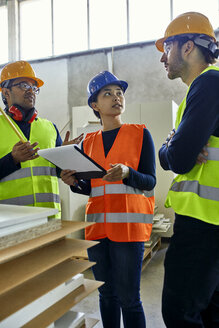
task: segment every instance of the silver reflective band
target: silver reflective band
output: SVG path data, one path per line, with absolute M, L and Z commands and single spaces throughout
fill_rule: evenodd
M 143 192 L 146 197 L 150 197 L 154 196 L 154 189 L 153 189 L 149 191 L 145 190 Z
M 34 197 L 34 195 L 29 195 L 25 196 L 21 196 L 3 200 L 0 200 L 0 204 L 22 205 L 33 205 L 35 204 Z M 36 202 L 39 203 L 50 203 L 48 202 L 56 203 L 60 203 L 60 199 L 59 195 L 50 193 L 38 193 L 35 195 L 36 199 Z
M 206 150 L 208 153 L 207 160 L 219 161 L 219 148 L 207 147 Z
M 89 222 L 103 223 L 104 221 L 104 213 L 97 213 L 93 214 L 87 214 L 86 217 L 86 221 Z
M 101 187 L 93 187 L 91 191 L 90 197 L 94 197 L 103 196 L 104 194 L 104 186 L 99 186 Z
M 153 214 L 130 213 L 106 213 L 106 223 L 152 223 L 153 219 Z M 104 221 L 104 214 L 102 213 L 96 213 L 94 214 L 88 214 L 87 217 L 87 221 L 90 222 L 103 223 Z
M 147 197 L 152 197 L 154 194 L 154 190 L 146 191 L 147 190 L 142 190 L 121 184 L 108 184 L 106 185 L 105 186 L 105 194 L 138 194 L 143 195 Z M 94 197 L 103 196 L 104 194 L 104 186 L 99 186 L 101 187 L 93 187 L 91 192 L 90 197 Z
M 46 175 L 47 176 L 54 176 L 58 175 L 56 173 L 56 168 L 52 167 L 48 167 L 47 166 L 43 167 L 34 167 L 32 168 L 33 172 L 33 175 L 36 176 Z
M 27 168 L 22 168 L 12 173 L 0 180 L 2 182 L 10 181 L 18 179 L 26 178 L 31 176 L 31 168 L 29 167 Z M 33 176 L 43 176 L 41 175 L 50 176 L 57 176 L 56 172 L 56 168 L 49 167 L 45 166 L 46 167 L 41 166 L 43 167 L 32 167 Z
M 107 213 L 106 216 L 106 222 L 110 222 L 114 223 L 118 222 L 123 223 L 152 223 L 153 219 L 153 215 L 151 214 L 133 213 Z
M 0 200 L 0 204 L 4 204 L 17 205 L 34 205 L 34 197 L 33 195 L 29 195 L 27 196 L 23 196 L 11 198 L 10 199 Z
M 23 178 L 30 177 L 31 175 L 31 168 L 24 168 L 20 169 L 12 173 L 0 180 L 2 182 L 14 180 Z
M 200 197 L 206 199 L 217 201 L 219 201 L 219 188 L 202 185 L 197 181 L 183 181 L 179 182 L 175 182 L 170 189 L 171 191 L 178 192 L 191 192 L 196 194 Z
M 105 186 L 105 193 L 108 194 L 144 194 L 144 192 L 142 190 L 129 186 L 122 184 L 108 184 L 106 185 Z
M 35 198 L 36 196 L 36 201 L 37 203 L 44 202 L 49 202 L 60 203 L 60 198 L 58 194 L 48 193 L 36 193 Z

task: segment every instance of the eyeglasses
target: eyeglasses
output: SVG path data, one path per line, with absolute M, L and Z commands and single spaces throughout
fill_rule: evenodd
M 28 90 L 32 89 L 33 93 L 37 95 L 39 94 L 40 90 L 41 89 L 34 85 L 33 86 L 28 84 L 29 83 L 24 82 L 20 82 L 12 85 L 10 86 L 12 87 L 17 86 L 24 91 L 28 91 Z
M 163 45 L 164 51 L 164 52 L 167 56 L 169 52 L 172 48 L 173 46 L 173 41 L 167 41 L 169 42 L 164 42 L 164 47 Z

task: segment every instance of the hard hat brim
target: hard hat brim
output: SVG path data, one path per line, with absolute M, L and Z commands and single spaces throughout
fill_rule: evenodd
M 44 83 L 41 79 L 37 78 L 31 78 L 37 82 L 37 87 L 42 87 L 40 86 L 44 85 Z
M 160 52 L 164 52 L 164 50 L 163 45 L 165 41 L 165 40 L 168 38 L 164 37 L 160 39 L 158 39 L 155 43 L 156 47 Z

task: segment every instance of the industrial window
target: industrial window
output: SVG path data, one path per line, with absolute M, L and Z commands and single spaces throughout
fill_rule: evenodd
M 66 53 L 75 52 L 86 50 L 88 46 L 87 23 L 87 0 L 61 0 L 53 0 L 53 13 L 54 35 L 54 55 L 58 55 Z
M 0 58 L 0 63 L 4 63 L 8 61 L 8 17 L 7 6 L 0 6 L 0 31 L 2 32 L 1 35 L 1 41 Z
M 90 48 L 96 48 L 113 46 L 127 43 L 127 19 L 126 0 L 112 0 L 108 1 L 100 0 L 89 0 L 90 26 Z
M 163 1 L 157 0 L 150 1 L 140 0 L 129 0 L 129 36 L 130 34 L 129 41 L 132 42 L 136 42 L 148 40 L 154 40 L 161 37 L 170 21 L 170 0 L 161 0 Z
M 51 30 L 52 26 L 51 21 L 51 0 L 29 0 L 20 2 L 19 10 L 20 18 L 20 57 L 23 59 L 32 59 L 51 56 L 52 54 L 52 35 Z
M 110 47 L 129 43 L 155 40 L 163 35 L 166 27 L 171 20 L 181 13 L 188 11 L 199 11 L 209 17 L 214 29 L 219 28 L 219 0 L 211 0 L 211 6 L 209 6 L 209 2 L 196 0 L 111 0 L 17 0 L 19 5 L 18 18 L 15 10 L 11 15 L 7 13 L 7 5 L 11 2 L 4 0 L 0 0 L 0 25 L 2 32 L 2 41 L 4 45 L 1 50 L 0 55 L 0 63 L 8 62 L 8 26 L 18 25 L 18 31 L 19 47 L 14 46 L 15 52 L 11 51 L 12 55 L 18 58 L 27 59 L 34 59 L 65 54 L 98 48 Z M 13 44 L 10 43 L 10 50 L 13 50 Z

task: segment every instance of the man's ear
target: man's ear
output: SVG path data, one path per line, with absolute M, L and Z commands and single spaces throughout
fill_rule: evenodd
M 5 98 L 7 98 L 9 95 L 9 90 L 6 88 L 2 88 L 2 93 Z
M 195 46 L 193 41 L 192 40 L 188 40 L 183 46 L 183 49 L 184 53 L 186 56 L 190 54 L 193 50 Z

